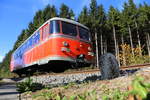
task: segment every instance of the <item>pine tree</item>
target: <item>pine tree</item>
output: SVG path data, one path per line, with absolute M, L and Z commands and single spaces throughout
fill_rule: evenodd
M 89 26 L 89 20 L 90 20 L 89 16 L 89 12 L 86 6 L 85 6 L 81 12 L 78 18 L 78 21 L 83 24 L 87 26 Z
M 92 33 L 95 37 L 95 42 L 96 56 L 96 66 L 99 67 L 99 52 L 98 47 L 99 49 L 98 44 L 98 36 L 97 32 L 98 18 L 98 11 L 97 13 L 98 9 L 98 8 L 96 0 L 91 0 L 90 7 L 90 14 L 91 28 Z
M 131 12 L 132 16 L 131 14 L 131 19 L 133 19 L 133 27 L 135 27 L 137 36 L 138 44 L 138 45 L 140 49 L 140 55 L 142 55 L 141 46 L 140 36 L 139 32 L 139 28 L 138 21 L 139 13 L 137 8 L 133 1 L 134 0 L 129 0 L 129 6 L 128 7 Z
M 98 22 L 97 29 L 99 34 L 100 32 L 100 36 L 97 37 L 100 38 L 100 44 L 101 50 L 100 48 L 101 54 L 101 55 L 107 52 L 107 38 L 104 39 L 105 42 L 103 44 L 103 38 L 107 36 L 106 34 L 108 33 L 105 34 L 106 31 L 104 30 L 108 30 L 106 28 L 106 15 L 104 10 L 103 5 L 99 5 L 98 8 L 98 20 L 97 18 Z M 104 44 L 106 45 L 103 45 Z
M 132 50 L 132 54 L 134 57 L 134 54 L 133 47 L 134 49 L 132 37 L 131 27 L 133 24 L 133 19 L 131 18 L 133 18 L 132 14 L 132 10 L 131 12 L 132 9 L 129 9 L 129 5 L 126 3 L 124 3 L 124 8 L 122 12 L 122 14 L 123 14 L 125 19 L 123 20 L 126 20 L 126 23 L 125 23 L 128 30 L 129 35 L 130 39 L 130 43 Z M 132 16 L 132 17 L 131 17 L 131 16 Z
M 42 14 L 44 21 L 44 22 L 51 18 L 51 6 L 49 5 L 48 4 L 42 12 Z
M 0 66 L 0 77 L 10 77 L 10 72 L 9 67 L 10 69 L 10 63 L 12 52 L 12 50 L 10 50 L 5 56 Z
M 50 18 L 55 17 L 57 17 L 58 16 L 57 11 L 57 10 L 54 5 L 51 7 L 51 12 L 50 10 L 51 14 Z
M 62 4 L 60 8 L 60 12 L 59 16 L 63 18 L 69 18 L 70 14 L 69 11 L 69 7 L 67 5 L 63 4 Z
M 122 14 L 121 12 L 120 17 L 118 25 L 119 23 L 119 33 L 121 37 L 121 44 L 124 45 L 125 45 L 125 40 L 128 35 L 128 31 L 126 25 L 126 18 L 123 12 Z M 125 52 L 125 48 L 121 48 L 124 50 L 122 50 L 123 54 L 123 60 L 122 65 L 126 66 L 126 59 Z
M 35 28 L 38 29 L 40 26 L 41 25 L 44 23 L 43 13 L 42 10 L 38 10 L 40 11 L 37 11 L 33 19 L 33 23 Z M 30 30 L 29 29 L 29 31 L 30 31 Z
M 119 53 L 118 48 L 118 42 L 116 36 L 116 27 L 120 26 L 118 25 L 119 21 L 119 11 L 112 6 L 110 6 L 108 14 L 108 25 L 109 23 L 112 29 L 114 41 L 115 47 L 115 52 L 116 58 L 118 55 L 118 51 Z
M 143 32 L 146 37 L 146 44 L 143 44 L 147 46 L 148 55 L 150 56 L 150 38 L 149 34 L 150 32 L 149 27 L 150 23 L 149 22 L 150 18 L 150 14 L 149 10 L 150 12 L 150 8 L 145 2 L 144 5 L 139 5 L 139 15 L 138 19 L 141 32 Z
M 73 20 L 75 20 L 75 15 L 72 9 L 71 9 L 69 13 L 69 18 Z
M 18 37 L 17 41 L 15 43 L 13 49 L 13 51 L 17 49 L 28 37 L 28 35 L 25 29 L 23 29 L 21 33 Z

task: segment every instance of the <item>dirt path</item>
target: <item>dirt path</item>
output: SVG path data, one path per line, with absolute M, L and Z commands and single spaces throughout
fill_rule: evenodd
M 0 100 L 19 100 L 19 94 L 16 90 L 16 86 L 15 82 L 12 82 L 8 81 L 10 82 L 5 82 L 1 84 L 0 85 Z

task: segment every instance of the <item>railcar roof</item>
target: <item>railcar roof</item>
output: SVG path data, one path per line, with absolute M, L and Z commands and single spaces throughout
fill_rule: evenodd
M 49 23 L 49 22 L 54 20 L 58 20 L 70 23 L 83 27 L 87 29 L 89 28 L 87 27 L 82 24 L 80 24 L 80 23 L 69 19 L 57 17 L 53 17 L 55 18 L 52 18 L 48 20 L 40 26 L 37 30 L 33 32 L 33 34 L 24 41 L 13 53 L 14 54 L 26 41 L 30 39 L 29 38 L 33 36 L 37 31 L 47 23 Z
M 58 20 L 63 21 L 74 24 L 80 26 L 84 27 L 84 28 L 88 29 L 88 27 L 87 27 L 82 24 L 80 24 L 80 23 L 69 19 L 57 17 L 53 17 L 55 18 L 51 18 L 50 21 L 54 20 Z

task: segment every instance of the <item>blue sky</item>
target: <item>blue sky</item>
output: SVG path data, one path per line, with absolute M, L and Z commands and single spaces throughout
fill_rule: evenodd
M 20 34 L 22 29 L 26 29 L 28 25 L 29 22 L 32 21 L 33 17 L 36 14 L 34 13 L 40 9 L 42 9 L 48 4 L 50 4 L 55 5 L 58 10 L 59 10 L 61 4 L 64 3 L 70 7 L 71 8 L 72 8 L 75 14 L 78 15 L 84 6 L 86 5 L 89 7 L 90 0 L 0 0 L 0 62 L 5 55 L 8 51 L 12 49 L 14 44 L 17 39 L 18 35 Z M 126 0 L 97 0 L 98 4 L 103 4 L 106 11 L 107 11 L 110 5 L 112 5 L 117 8 L 120 9 L 122 9 L 122 5 L 124 1 L 128 1 Z M 149 4 L 150 4 L 150 0 L 135 0 L 133 1 L 137 4 L 145 2 L 144 1 Z

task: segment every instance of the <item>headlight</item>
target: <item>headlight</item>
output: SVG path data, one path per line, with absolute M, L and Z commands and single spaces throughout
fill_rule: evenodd
M 62 42 L 63 46 L 68 47 L 69 45 L 70 44 L 65 41 Z
M 92 51 L 92 49 L 89 45 L 88 50 L 88 51 Z

